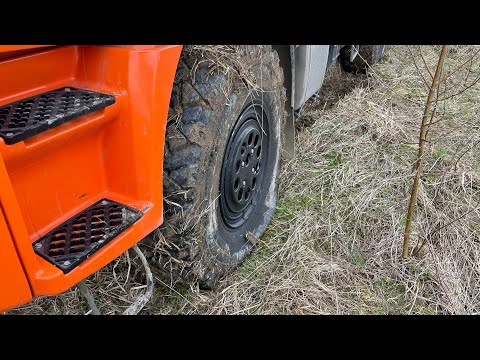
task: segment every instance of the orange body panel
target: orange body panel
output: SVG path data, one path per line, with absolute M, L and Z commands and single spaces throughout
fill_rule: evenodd
M 0 106 L 31 96 L 65 86 L 69 86 L 112 94 L 116 97 L 116 103 L 104 109 L 84 116 L 12 145 L 7 145 L 0 138 L 0 184 L 2 191 L 0 199 L 16 248 L 34 296 L 61 293 L 113 260 L 160 225 L 163 219 L 162 188 L 163 154 L 166 121 L 173 80 L 182 46 L 67 46 L 47 49 L 36 53 L 0 61 Z M 142 211 L 142 218 L 70 272 L 66 274 L 45 260 L 34 254 L 31 244 L 52 229 L 103 197 L 109 198 Z M 0 291 L 5 291 L 0 280 Z M 29 299 L 23 298 L 16 305 Z M 0 309 L 4 301 L 0 297 Z M 0 263 L 3 258 L 0 251 Z
M 0 45 L 0 53 L 5 52 L 10 52 L 14 51 L 25 50 L 41 48 L 51 46 L 53 45 Z
M 0 312 L 18 304 L 24 303 L 30 301 L 32 297 L 30 289 L 22 267 L 18 257 L 4 217 L 3 212 L 0 207 L 0 290 Z

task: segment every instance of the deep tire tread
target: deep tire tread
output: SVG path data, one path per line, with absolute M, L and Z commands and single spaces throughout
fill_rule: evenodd
M 178 66 L 171 98 L 166 134 L 164 161 L 164 223 L 149 243 L 148 256 L 155 272 L 162 280 L 171 284 L 198 282 L 200 286 L 209 288 L 213 287 L 220 276 L 230 270 L 229 266 L 223 267 L 204 256 L 198 256 L 201 251 L 195 245 L 194 238 L 198 231 L 195 221 L 202 206 L 197 197 L 204 185 L 204 173 L 209 170 L 206 165 L 214 152 L 218 151 L 216 143 L 204 145 L 206 131 L 212 131 L 211 115 L 219 105 L 211 103 L 208 99 L 219 99 L 221 86 L 228 82 L 226 75 L 219 71 L 211 73 L 207 65 L 199 65 L 194 57 L 188 52 L 184 52 Z M 208 266 L 216 266 L 214 278 L 208 273 Z M 205 262 L 199 267 L 207 270 L 198 271 L 196 264 L 200 261 Z M 278 56 L 274 52 L 273 61 L 279 66 Z M 156 246 L 160 239 L 161 246 Z

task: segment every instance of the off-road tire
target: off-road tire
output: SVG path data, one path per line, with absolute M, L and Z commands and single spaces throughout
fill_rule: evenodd
M 361 73 L 365 74 L 368 68 L 374 64 L 380 62 L 383 55 L 384 45 L 359 45 L 359 54 L 354 58 L 353 62 L 350 60 L 351 46 L 347 45 L 341 49 L 340 56 L 340 62 L 343 69 L 348 72 L 355 73 Z
M 157 233 L 149 240 L 150 246 L 149 258 L 156 271 L 156 275 L 171 283 L 197 283 L 204 288 L 212 288 L 223 275 L 243 262 L 252 249 L 257 239 L 261 237 L 270 221 L 275 207 L 280 154 L 282 123 L 284 119 L 285 91 L 283 85 L 283 74 L 277 53 L 269 46 L 233 46 L 226 49 L 220 48 L 185 47 L 178 67 L 173 89 L 167 126 L 164 161 L 164 223 Z M 257 201 L 252 212 L 243 224 L 233 229 L 225 223 L 220 193 L 221 177 L 229 175 L 223 167 L 225 153 L 231 157 L 235 149 L 225 149 L 229 138 L 235 136 L 231 131 L 240 122 L 239 115 L 248 108 L 257 111 L 261 107 L 265 115 L 264 126 L 269 136 L 268 149 L 261 150 L 259 165 L 264 166 L 262 184 L 258 184 Z M 222 58 L 218 58 L 218 52 L 227 51 Z

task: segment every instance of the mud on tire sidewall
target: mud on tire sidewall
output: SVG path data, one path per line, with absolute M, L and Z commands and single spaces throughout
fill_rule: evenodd
M 207 213 L 206 220 L 205 239 L 217 261 L 223 262 L 227 265 L 235 265 L 242 261 L 247 253 L 251 250 L 251 244 L 246 240 L 244 235 L 246 231 L 252 232 L 253 236 L 258 237 L 262 235 L 273 214 L 276 198 L 276 187 L 280 155 L 280 118 L 283 107 L 279 108 L 268 94 L 263 100 L 263 109 L 267 114 L 269 123 L 270 141 L 269 158 L 266 164 L 265 174 L 259 192 L 259 199 L 266 199 L 259 202 L 247 221 L 234 231 L 228 230 L 221 218 L 218 194 L 218 190 L 220 186 L 220 170 L 223 160 L 224 151 L 218 153 L 212 158 L 214 165 L 209 168 L 216 168 L 207 179 L 206 186 L 206 192 L 213 205 Z M 242 243 L 241 249 L 226 257 L 224 251 L 218 252 L 217 247 L 224 248 L 227 244 L 233 242 Z M 242 109 L 262 96 L 258 94 L 251 94 L 243 101 L 237 101 L 241 106 L 235 110 L 237 114 L 241 113 Z M 230 135 L 234 122 L 232 122 L 228 132 Z M 220 146 L 225 147 L 226 140 Z M 227 236 L 231 239 L 226 241 Z
M 211 170 L 207 174 L 205 184 L 205 197 L 210 205 L 204 215 L 199 235 L 201 239 L 203 230 L 205 244 L 202 256 L 208 257 L 199 263 L 204 269 L 196 269 L 202 274 L 202 285 L 211 288 L 222 273 L 240 264 L 252 250 L 253 245 L 244 237 L 247 231 L 257 238 L 262 236 L 273 215 L 275 207 L 280 155 L 281 131 L 281 121 L 284 117 L 284 100 L 282 83 L 278 84 L 273 81 L 272 88 L 263 93 L 242 91 L 239 95 L 232 95 L 229 100 L 230 106 L 225 106 L 220 116 L 217 117 L 219 126 L 216 136 L 219 141 L 211 151 L 210 161 L 205 168 Z M 220 176 L 227 141 L 236 122 L 243 109 L 253 101 L 261 101 L 263 97 L 263 109 L 267 115 L 270 135 L 269 156 L 258 197 L 259 200 L 248 220 L 238 228 L 233 231 L 226 226 L 221 217 L 219 200 Z M 236 251 L 231 252 L 229 244 L 234 244 Z
M 205 289 L 214 287 L 218 279 L 243 262 L 253 248 L 252 239 L 256 240 L 263 234 L 274 212 L 280 158 L 281 130 L 285 116 L 285 105 L 286 95 L 283 81 L 284 77 L 277 53 L 269 46 L 232 46 L 233 58 L 222 59 L 221 64 L 229 63 L 229 73 L 215 61 L 215 56 L 205 55 L 205 46 L 201 46 L 200 54 L 193 46 L 186 46 L 183 52 L 178 67 L 170 105 L 169 121 L 166 136 L 163 179 L 165 220 L 158 234 L 158 242 L 153 235 L 145 246 L 150 247 L 149 260 L 158 276 L 171 283 L 198 284 Z M 246 222 L 234 220 L 239 213 L 231 217 L 224 201 L 220 201 L 220 183 L 224 191 L 235 191 L 235 186 L 228 181 L 232 176 L 224 176 L 225 180 L 221 181 L 222 176 L 233 163 L 231 156 L 222 170 L 225 153 L 231 154 L 240 141 L 237 137 L 229 143 L 230 135 L 242 115 L 241 126 L 254 119 L 252 112 L 258 116 L 256 109 L 242 116 L 243 110 L 253 102 L 261 102 L 268 122 L 269 139 L 263 143 L 260 158 L 260 172 L 257 178 L 256 189 L 261 189 L 260 193 L 252 193 L 252 200 L 256 200 L 257 204 Z M 268 166 L 264 161 L 268 142 Z M 216 54 L 217 47 L 212 46 L 212 53 Z M 228 230 L 224 221 L 230 224 Z

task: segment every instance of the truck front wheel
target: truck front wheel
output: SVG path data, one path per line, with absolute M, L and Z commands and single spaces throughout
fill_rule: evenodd
M 220 277 L 243 262 L 252 249 L 256 240 L 262 236 L 274 213 L 279 169 L 282 124 L 284 120 L 285 92 L 283 85 L 283 73 L 277 53 L 269 46 L 247 46 L 213 47 L 185 47 L 179 65 L 172 94 L 170 117 L 167 126 L 164 162 L 164 196 L 165 220 L 160 230 L 150 241 L 150 261 L 166 281 L 187 283 L 198 282 L 203 287 L 212 288 Z

